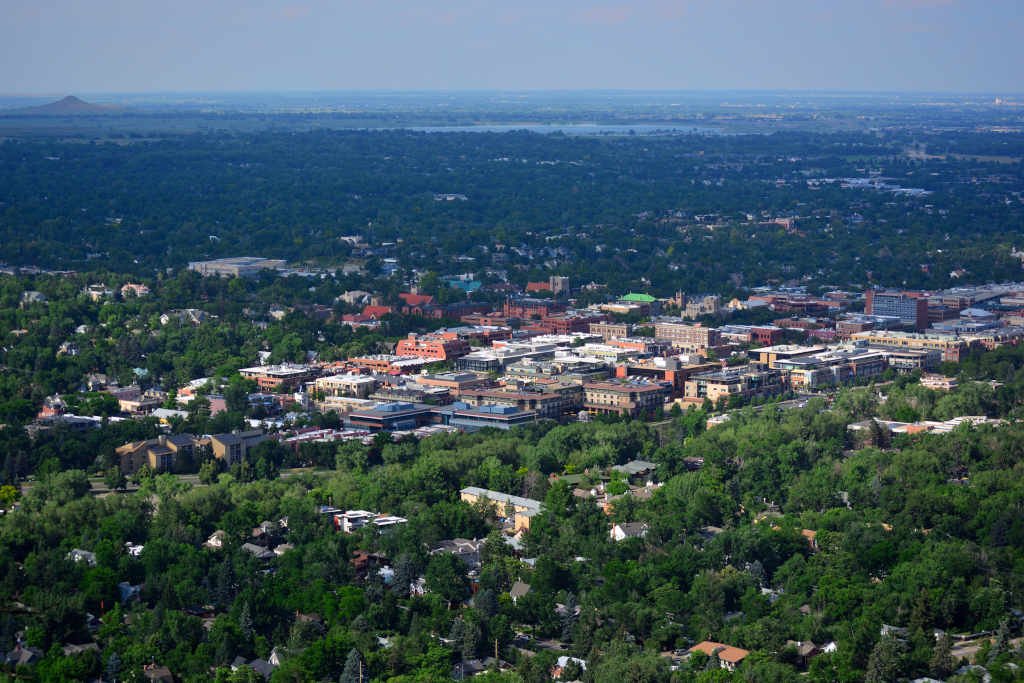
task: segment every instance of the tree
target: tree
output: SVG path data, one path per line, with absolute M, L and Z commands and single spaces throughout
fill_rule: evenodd
M 865 675 L 865 683 L 890 683 L 898 678 L 903 664 L 903 659 L 905 652 L 905 646 L 902 642 L 891 636 L 884 636 L 876 644 L 872 650 L 869 658 Z
M 368 679 L 365 670 L 365 664 L 360 653 L 356 648 L 352 648 L 347 655 L 343 671 L 339 679 L 339 683 L 362 683 Z
M 111 653 L 107 660 L 105 670 L 106 677 L 113 683 L 117 683 L 118 676 L 121 670 L 121 660 L 116 651 Z
M 929 670 L 931 675 L 939 679 L 944 679 L 950 675 L 956 668 L 956 663 L 952 655 L 952 641 L 949 635 L 943 632 L 936 642 L 929 664 Z
M 425 577 L 427 589 L 439 595 L 449 603 L 459 603 L 469 595 L 469 582 L 466 572 L 465 564 L 452 553 L 441 553 L 431 557 L 426 570 Z
M 127 479 L 119 467 L 115 466 L 109 469 L 108 469 L 104 476 L 104 482 L 108 489 L 112 491 L 117 490 L 125 490 L 127 486 Z

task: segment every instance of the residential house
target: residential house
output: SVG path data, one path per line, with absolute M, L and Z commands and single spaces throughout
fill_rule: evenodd
M 702 641 L 689 649 L 689 653 L 701 652 L 710 657 L 717 656 L 720 663 L 720 667 L 729 671 L 735 671 L 738 666 L 750 653 L 749 651 L 736 647 L 712 641 Z

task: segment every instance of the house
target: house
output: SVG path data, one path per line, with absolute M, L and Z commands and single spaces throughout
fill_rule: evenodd
M 821 649 L 812 641 L 797 641 L 787 640 L 786 647 L 791 648 L 795 651 L 802 667 L 806 668 L 811 658 L 821 653 Z
M 557 680 L 561 678 L 564 669 L 566 669 L 571 663 L 577 665 L 581 671 L 586 671 L 586 661 L 582 659 L 565 655 L 557 657 L 556 663 L 550 672 L 551 677 L 553 680 Z
M 23 645 L 19 642 L 14 649 L 8 652 L 4 658 L 8 666 L 15 668 L 34 664 L 40 660 L 43 656 L 43 652 L 36 648 Z
M 469 569 L 479 569 L 481 563 L 480 556 L 480 552 L 485 542 L 485 539 L 475 539 L 471 540 L 463 538 L 456 538 L 442 541 L 434 548 L 430 552 L 431 555 L 446 553 L 453 554 L 465 563 Z
M 406 518 L 370 512 L 363 510 L 350 510 L 343 512 L 339 512 L 333 515 L 335 528 L 344 533 L 351 534 L 366 526 L 372 526 L 380 530 L 388 529 L 407 522 Z
M 513 604 L 517 604 L 518 600 L 524 597 L 531 592 L 531 585 L 517 579 L 511 587 L 509 593 Z
M 247 542 L 242 545 L 242 549 L 252 555 L 255 559 L 263 561 L 272 559 L 276 556 L 274 552 L 263 547 L 252 543 Z
M 731 671 L 735 671 L 737 667 L 751 652 L 740 648 L 711 641 L 703 641 L 689 649 L 689 653 L 701 652 L 710 657 L 717 656 L 720 663 L 721 668 Z
M 147 681 L 155 683 L 174 683 L 175 677 L 167 667 L 163 666 L 158 666 L 154 664 L 150 664 L 143 667 L 143 678 Z
M 609 533 L 611 540 L 618 542 L 630 538 L 644 538 L 648 532 L 649 528 L 647 524 L 643 522 L 627 522 L 623 523 L 617 523 L 612 525 Z
M 215 530 L 203 545 L 209 549 L 220 550 L 224 545 L 226 537 L 226 532 L 222 530 Z
M 143 297 L 150 294 L 150 289 L 146 285 L 139 283 L 126 283 L 121 287 L 120 291 L 122 298 L 137 297 Z
M 96 566 L 97 562 L 95 554 L 92 552 L 76 548 L 70 551 L 67 555 L 67 559 L 77 563 L 83 562 L 92 567 Z
M 269 661 L 257 658 L 257 659 L 248 660 L 241 656 L 237 656 L 231 665 L 231 670 L 234 672 L 244 667 L 252 669 L 266 680 L 268 681 L 277 667 Z

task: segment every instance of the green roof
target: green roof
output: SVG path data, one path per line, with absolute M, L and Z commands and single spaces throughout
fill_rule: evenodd
M 631 292 L 623 296 L 622 296 L 620 300 L 629 302 L 646 303 L 652 303 L 656 301 L 656 298 L 647 294 Z

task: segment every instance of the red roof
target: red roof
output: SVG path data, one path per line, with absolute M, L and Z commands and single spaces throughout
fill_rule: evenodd
M 526 292 L 533 292 L 550 291 L 550 284 L 547 282 L 540 281 L 542 282 L 528 282 L 526 286 Z
M 362 314 L 363 316 L 367 316 L 371 318 L 379 318 L 393 312 L 392 308 L 389 306 L 378 306 L 368 305 L 364 307 Z
M 420 306 L 433 303 L 434 299 L 432 296 L 409 293 L 402 293 L 398 296 L 409 306 Z
M 711 641 L 704 641 L 690 648 L 689 653 L 699 651 L 709 656 L 716 653 L 721 661 L 736 664 L 741 661 L 749 655 L 749 651 L 739 648 Z

